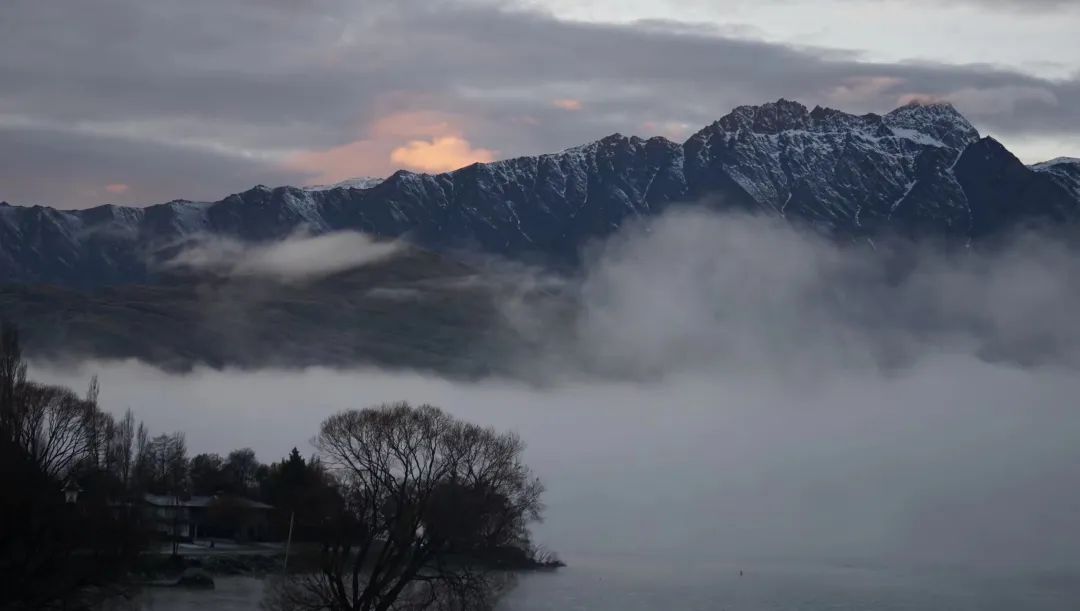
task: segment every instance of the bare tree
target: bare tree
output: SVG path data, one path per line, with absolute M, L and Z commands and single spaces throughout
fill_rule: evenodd
M 179 524 L 181 501 L 188 496 L 189 475 L 185 434 L 177 432 L 170 435 L 162 434 L 150 440 L 146 449 L 152 476 L 149 489 L 155 493 L 172 497 L 174 507 L 170 517 L 171 525 L 170 530 L 173 536 L 173 555 L 177 554 L 179 550 L 178 528 Z
M 170 435 L 166 453 L 166 475 L 165 482 L 171 494 L 179 496 L 188 494 L 189 477 L 186 440 L 185 433 L 177 432 Z
M 252 448 L 242 448 L 229 453 L 225 461 L 224 470 L 231 486 L 230 492 L 238 494 L 247 493 L 256 487 L 256 473 L 260 465 Z
M 324 463 L 336 477 L 346 500 L 346 509 L 325 542 L 321 574 L 284 581 L 273 589 L 272 599 L 280 608 L 382 611 L 393 609 L 460 608 L 487 608 L 496 583 L 486 564 L 503 549 L 529 549 L 527 524 L 540 518 L 542 486 L 520 459 L 524 446 L 520 438 L 456 420 L 436 407 L 400 404 L 343 412 L 324 421 L 316 441 Z
M 105 436 L 104 431 L 104 415 L 98 410 L 98 398 L 100 390 L 97 376 L 93 375 L 89 384 L 84 405 L 85 415 L 84 414 L 90 466 L 95 468 L 100 467 Z
M 0 323 L 0 434 L 26 452 L 28 459 L 49 477 L 64 479 L 78 463 L 89 460 L 95 467 L 98 463 L 97 441 L 103 430 L 107 429 L 112 419 L 97 408 L 98 387 L 96 377 L 92 381 L 86 400 L 82 400 L 67 388 L 32 383 L 26 380 L 26 364 L 23 359 L 18 330 L 10 323 Z
M 102 439 L 101 446 L 101 461 L 100 466 L 105 472 L 115 477 L 119 480 L 118 465 L 119 461 L 117 443 L 116 445 L 117 425 L 115 418 L 110 414 L 102 412 L 100 420 L 100 431 Z
M 224 461 L 220 455 L 211 453 L 203 453 L 193 457 L 190 462 L 189 469 L 193 494 L 208 495 L 215 495 L 223 492 L 224 476 L 223 469 Z
M 19 426 L 16 432 L 17 443 L 26 450 L 33 461 L 44 472 L 52 477 L 63 479 L 74 466 L 87 455 L 89 448 L 86 430 L 86 403 L 67 388 L 26 382 L 21 385 L 17 400 L 20 409 Z
M 130 408 L 125 411 L 124 417 L 117 424 L 111 440 L 112 452 L 116 465 L 115 471 L 125 490 L 130 490 L 131 486 L 133 459 L 133 445 L 135 434 L 135 423 L 133 414 Z
M 26 381 L 26 364 L 23 359 L 18 330 L 13 324 L 5 321 L 0 321 L 0 434 L 11 440 L 19 426 L 17 421 L 19 411 L 16 405 L 16 395 L 18 388 Z
M 155 437 L 150 441 L 147 450 L 152 467 L 153 485 L 155 491 L 166 495 L 181 496 L 186 493 L 188 481 L 188 463 L 185 437 L 183 433 L 178 432 L 170 435 L 163 434 Z
M 151 441 L 148 430 L 144 422 L 140 421 L 137 428 L 135 443 L 135 456 L 132 471 L 132 491 L 139 494 L 155 491 L 155 463 Z

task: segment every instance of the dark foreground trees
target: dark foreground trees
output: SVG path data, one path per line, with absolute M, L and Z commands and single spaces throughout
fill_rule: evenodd
M 325 467 L 336 477 L 346 502 L 340 515 L 327 522 L 321 570 L 317 575 L 293 578 L 278 585 L 268 601 L 277 609 L 377 610 L 442 608 L 480 609 L 489 607 L 496 584 L 490 567 L 509 557 L 521 557 L 530 547 L 527 525 L 540 519 L 542 486 L 522 461 L 523 442 L 516 436 L 462 422 L 429 405 L 414 407 L 402 403 L 337 414 L 324 422 L 316 441 Z
M 128 416 L 119 424 L 98 409 L 96 382 L 83 399 L 66 388 L 39 384 L 28 380 L 17 331 L 13 326 L 0 322 L 0 584 L 0 609 L 76 608 L 88 605 L 93 591 L 98 593 L 124 575 L 145 542 L 139 520 L 128 504 L 117 502 L 112 490 L 122 489 L 130 467 L 130 431 L 133 419 Z M 65 489 L 82 488 L 77 504 L 65 498 Z
M 322 537 L 327 518 L 341 515 L 342 500 L 335 479 L 326 470 L 317 456 L 308 461 L 302 457 L 296 447 L 287 457 L 266 467 L 266 477 L 261 481 L 262 500 L 274 506 L 277 519 L 278 535 L 283 539 L 292 531 L 294 541 L 318 541 Z
M 84 398 L 63 387 L 43 385 L 28 380 L 16 331 L 0 323 L 0 584 L 0 609 L 88 608 L 121 586 L 159 524 L 141 510 L 145 493 L 182 497 L 195 493 L 223 495 L 212 507 L 225 526 L 236 526 L 238 497 L 257 496 L 277 506 L 281 536 L 293 531 L 294 540 L 323 542 L 320 565 L 303 577 L 282 581 L 271 592 L 268 603 L 280 609 L 371 610 L 444 608 L 477 609 L 489 607 L 499 579 L 489 568 L 527 568 L 534 559 L 527 526 L 540 517 L 542 486 L 521 460 L 523 445 L 519 438 L 459 421 L 433 407 L 398 404 L 338 414 L 324 422 L 316 441 L 320 456 L 306 461 L 295 448 L 288 458 L 268 466 L 259 464 L 250 448 L 234 451 L 225 458 L 207 453 L 189 461 L 182 433 L 154 436 L 129 412 L 119 421 L 99 409 L 96 379 Z M 175 518 L 165 530 L 173 540 L 180 524 Z M 65 497 L 78 488 L 78 499 Z

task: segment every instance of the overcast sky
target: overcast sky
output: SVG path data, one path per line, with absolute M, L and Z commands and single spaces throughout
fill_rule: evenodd
M 176 198 L 215 199 L 260 183 L 269 185 L 326 183 L 362 175 L 385 175 L 400 167 L 439 172 L 477 161 L 555 151 L 616 132 L 683 139 L 736 106 L 786 98 L 858 112 L 885 112 L 916 95 L 950 99 L 985 134 L 996 136 L 1027 163 L 1080 152 L 1080 2 L 1065 0 L 609 0 L 113 0 L 3 0 L 0 21 L 0 202 L 78 207 L 104 203 L 151 204 Z

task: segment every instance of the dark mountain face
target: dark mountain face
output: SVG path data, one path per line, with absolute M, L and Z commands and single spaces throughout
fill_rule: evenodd
M 390 258 L 336 274 L 299 280 L 282 281 L 271 277 L 172 272 L 155 284 L 130 284 L 85 290 L 45 285 L 0 285 L 0 318 L 17 321 L 32 357 L 58 361 L 88 358 L 135 359 L 175 371 L 198 366 L 243 368 L 376 365 L 395 368 L 437 371 L 448 376 L 475 377 L 506 369 L 507 361 L 498 357 L 508 345 L 520 346 L 523 341 L 503 319 L 498 305 L 514 287 L 497 273 L 480 270 L 427 251 L 407 249 Z
M 559 153 L 476 165 L 436 176 L 400 171 L 385 180 L 321 189 L 257 187 L 213 203 L 177 201 L 145 208 L 106 206 L 77 211 L 0 205 L 0 278 L 9 283 L 50 283 L 83 288 L 154 281 L 160 262 L 172 257 L 187 241 L 209 234 L 249 241 L 277 241 L 300 230 L 315 233 L 349 229 L 408 241 L 432 250 L 471 249 L 518 258 L 573 261 L 586 241 L 607 235 L 630 219 L 653 215 L 676 203 L 770 213 L 808 224 L 841 239 L 861 239 L 889 233 L 971 240 L 994 234 L 1027 221 L 1074 222 L 1080 214 L 1080 163 L 1064 159 L 1027 168 L 993 139 L 984 138 L 949 105 L 908 105 L 884 115 L 854 115 L 782 100 L 771 104 L 741 107 L 679 144 L 662 138 L 643 139 L 616 135 Z

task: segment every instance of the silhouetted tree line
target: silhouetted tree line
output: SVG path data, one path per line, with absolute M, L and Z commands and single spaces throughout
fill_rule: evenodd
M 286 458 L 268 465 L 260 463 L 250 448 L 189 458 L 184 433 L 151 435 L 128 409 L 120 420 L 99 409 L 96 377 L 82 398 L 68 388 L 29 381 L 16 327 L 0 325 L 0 521 L 0 608 L 32 609 L 89 607 L 128 573 L 151 538 L 140 505 L 146 493 L 184 499 L 194 495 L 214 496 L 209 515 L 227 531 L 243 510 L 244 499 L 264 501 L 274 507 L 273 527 L 281 538 L 292 524 L 294 540 L 318 541 L 321 551 L 318 571 L 280 580 L 269 590 L 268 606 L 275 609 L 388 610 L 394 608 L 489 609 L 497 596 L 503 569 L 561 565 L 554 556 L 534 548 L 527 526 L 540 518 L 543 486 L 522 461 L 523 443 L 517 436 L 457 420 L 432 405 L 415 407 L 402 403 L 342 412 L 325 420 L 315 441 L 320 454 L 306 460 L 295 447 Z M 65 502 L 65 491 L 81 490 L 78 503 Z
M 233 450 L 225 459 L 213 454 L 201 454 L 189 460 L 184 433 L 151 435 L 144 423 L 137 422 L 130 408 L 118 419 L 98 407 L 99 383 L 93 378 L 84 397 L 65 387 L 30 381 L 17 327 L 0 321 L 0 540 L 0 608 L 44 609 L 88 606 L 96 602 L 91 594 L 105 595 L 134 568 L 139 553 L 153 542 L 153 525 L 146 521 L 141 505 L 144 494 L 166 495 L 185 500 L 194 494 L 252 498 L 275 506 L 274 530 L 283 533 L 294 510 L 298 537 L 312 532 L 310 525 L 322 524 L 320 513 L 340 502 L 332 482 L 317 460 L 304 460 L 295 448 L 291 456 L 271 465 L 259 464 L 252 449 Z M 67 492 L 77 490 L 77 503 L 67 503 Z M 226 518 L 226 500 L 218 513 Z
M 126 573 L 147 541 L 138 517 L 118 494 L 130 483 L 133 422 L 130 412 L 119 423 L 97 407 L 98 385 L 94 379 L 83 398 L 67 388 L 29 381 L 16 327 L 0 322 L 0 527 L 0 607 L 35 609 L 89 606 L 94 602 L 90 594 L 101 591 Z M 66 492 L 80 490 L 79 503 L 66 503 Z
M 274 538 L 285 538 L 291 521 L 294 540 L 313 540 L 318 538 L 321 527 L 328 517 L 339 511 L 343 502 L 333 479 L 316 456 L 306 460 L 295 447 L 289 456 L 268 465 L 259 462 L 253 450 L 244 448 L 230 452 L 225 458 L 217 454 L 207 453 L 194 456 L 189 462 L 190 494 L 219 497 L 211 511 L 221 528 L 212 530 L 210 534 L 226 534 L 233 530 L 230 512 L 234 507 L 231 502 L 236 499 L 257 500 L 273 506 L 271 526 Z

